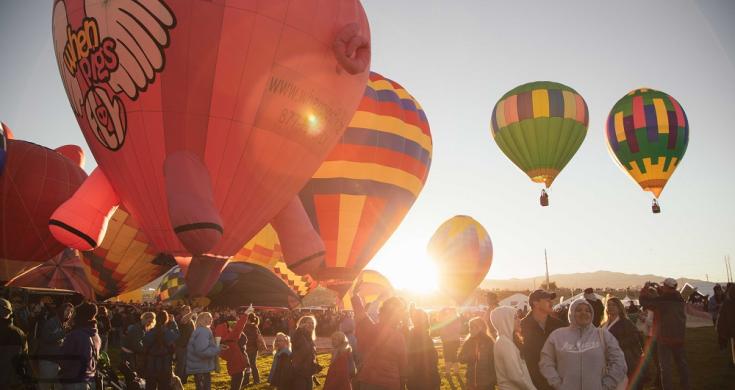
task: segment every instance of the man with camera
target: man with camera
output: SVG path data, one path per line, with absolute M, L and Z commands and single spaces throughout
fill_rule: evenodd
M 640 293 L 640 300 L 641 306 L 654 312 L 654 336 L 657 341 L 661 382 L 664 390 L 673 389 L 672 378 L 672 360 L 676 364 L 679 374 L 681 389 L 690 389 L 689 382 L 689 371 L 686 359 L 684 346 L 686 326 L 685 303 L 680 293 L 676 290 L 677 284 L 676 280 L 672 278 L 666 278 L 661 285 L 651 282 L 646 283 Z

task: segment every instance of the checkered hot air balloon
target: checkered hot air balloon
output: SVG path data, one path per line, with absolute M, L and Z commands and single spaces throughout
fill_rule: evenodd
M 460 215 L 452 218 L 443 223 L 432 236 L 428 245 L 428 251 L 438 266 L 441 291 L 445 292 L 460 305 L 469 296 L 485 277 L 492 263 L 493 249 L 491 240 L 485 228 L 478 222 L 469 216 Z
M 492 112 L 491 127 L 493 138 L 503 153 L 534 182 L 543 184 L 548 189 L 561 171 L 568 163 L 582 144 L 587 132 L 589 118 L 587 105 L 582 96 L 573 89 L 560 83 L 545 81 L 538 81 L 521 85 L 506 93 L 496 104 Z M 548 195 L 542 190 L 542 206 L 548 205 Z
M 157 301 L 166 301 L 174 299 L 179 299 L 186 294 L 184 276 L 179 267 L 177 265 L 163 277 L 159 286 L 156 291 Z
M 657 200 L 671 176 L 678 166 L 686 151 L 689 139 L 689 124 L 685 113 L 678 101 L 666 93 L 652 89 L 642 88 L 630 92 L 614 105 L 608 117 L 606 129 L 606 138 L 609 151 L 619 164 L 642 189 L 653 194 L 653 213 L 661 212 Z
M 325 263 L 313 276 L 323 284 L 343 296 L 359 273 L 394 232 L 420 193 L 428 176 L 432 154 L 432 140 L 428 121 L 420 104 L 401 85 L 372 71 L 360 105 L 343 136 L 299 195 L 312 225 L 324 242 L 325 252 Z M 282 244 L 293 237 L 279 236 Z

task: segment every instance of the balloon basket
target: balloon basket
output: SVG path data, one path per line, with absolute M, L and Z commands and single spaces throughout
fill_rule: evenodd
M 653 200 L 652 209 L 652 213 L 657 214 L 661 212 L 660 207 L 656 199 Z
M 542 192 L 540 198 L 540 203 L 542 207 L 545 207 L 549 205 L 549 200 L 548 195 L 545 190 L 542 190 Z

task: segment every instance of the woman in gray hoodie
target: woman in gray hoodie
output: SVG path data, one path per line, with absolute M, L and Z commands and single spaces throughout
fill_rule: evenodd
M 570 326 L 558 329 L 551 333 L 542 350 L 539 365 L 542 374 L 553 388 L 557 390 L 614 390 L 626 377 L 627 370 L 624 355 L 614 336 L 604 329 L 596 328 L 592 323 L 594 311 L 591 305 L 585 299 L 578 299 L 570 305 L 568 317 Z
M 515 308 L 507 306 L 501 306 L 494 309 L 490 314 L 490 319 L 497 332 L 497 337 L 494 349 L 494 361 L 497 380 L 497 386 L 499 390 L 537 390 L 531 379 L 528 369 L 525 362 L 522 358 L 519 350 L 514 341 L 514 335 L 520 332 L 520 317 L 518 312 Z

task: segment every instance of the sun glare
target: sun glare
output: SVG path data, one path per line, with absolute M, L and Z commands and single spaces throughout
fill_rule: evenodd
M 415 259 L 414 261 L 396 261 L 391 263 L 389 267 L 384 267 L 384 269 L 377 269 L 382 273 L 390 280 L 396 290 L 406 290 L 413 293 L 427 294 L 438 290 L 438 273 L 435 264 L 427 259 Z

